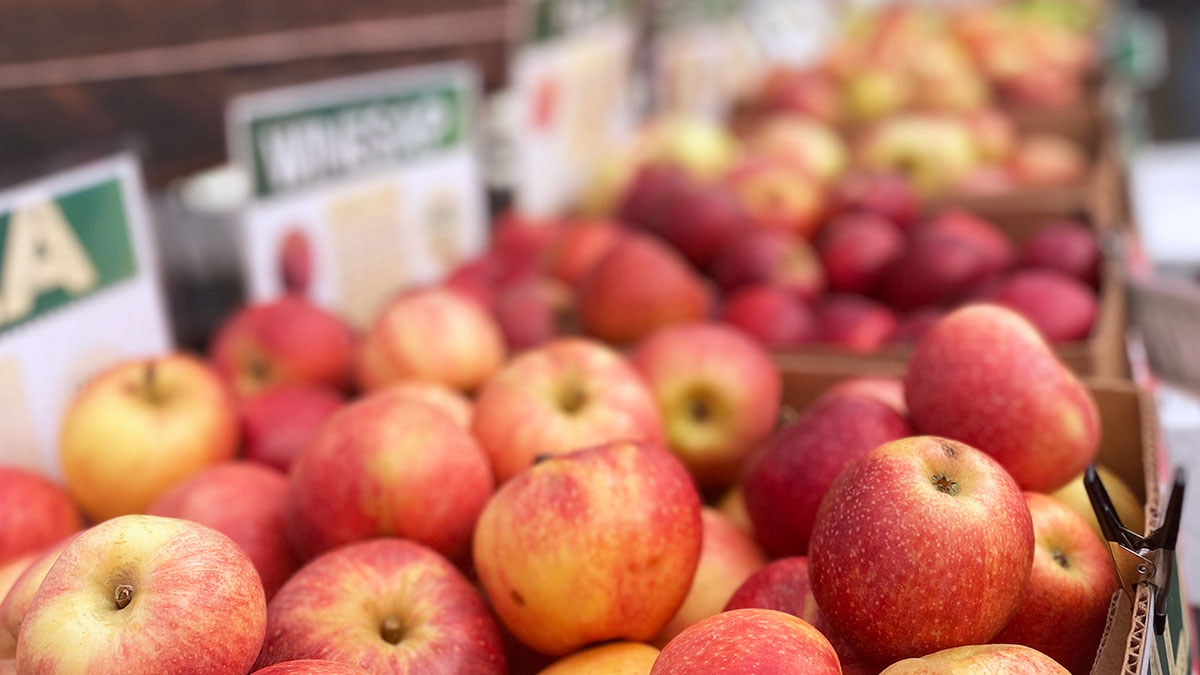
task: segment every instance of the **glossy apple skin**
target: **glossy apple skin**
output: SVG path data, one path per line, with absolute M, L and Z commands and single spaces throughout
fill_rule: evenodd
M 834 189 L 833 202 L 833 214 L 838 215 L 868 213 L 882 216 L 905 232 L 917 221 L 920 214 L 920 202 L 910 183 L 901 174 L 855 171 L 842 179 Z
M 904 252 L 904 239 L 899 228 L 881 216 L 870 214 L 854 214 L 832 221 L 823 232 L 819 249 L 829 288 L 833 291 L 871 294 L 888 266 Z
M 335 415 L 299 457 L 289 476 L 287 523 L 289 537 L 299 554 L 306 558 L 350 542 L 381 536 L 400 536 L 422 543 L 455 560 L 466 556 L 474 523 L 491 493 L 494 484 L 487 458 L 469 433 L 435 409 L 404 394 L 384 390 L 350 404 Z
M 492 313 L 501 329 L 509 351 L 518 352 L 548 342 L 564 331 L 564 326 L 572 323 L 575 299 L 571 289 L 558 280 L 544 276 L 535 276 L 514 283 L 498 291 L 491 307 Z
M 1112 596 L 1118 589 L 1118 582 L 1109 553 L 1084 520 L 1055 498 L 1037 493 L 1026 493 L 1025 497 L 1032 516 L 1035 540 L 1034 560 L 1026 593 L 1015 615 L 992 641 L 998 644 L 1020 644 L 1036 649 L 1066 667 L 1075 675 L 1087 675 L 1090 671 L 1106 625 Z
M 1099 417 L 1096 404 L 1082 383 L 1061 363 L 1034 326 L 1014 312 L 994 305 L 972 305 L 951 313 L 931 329 L 916 346 L 904 381 L 912 424 L 918 431 L 958 439 L 988 453 L 1005 467 L 1024 490 L 1051 491 L 1069 482 L 1094 460 L 1099 446 Z M 987 396 L 966 395 L 962 392 L 987 392 Z
M 692 179 L 680 184 L 665 197 L 661 212 L 651 232 L 667 242 L 699 269 L 708 267 L 724 247 L 755 225 L 731 191 Z
M 319 659 L 302 659 L 292 661 L 282 662 L 254 671 L 254 675 L 369 675 L 368 671 L 354 665 Z
M 911 430 L 903 417 L 888 405 L 863 394 L 831 392 L 812 404 L 796 422 L 776 432 L 747 463 L 742 479 L 746 508 L 753 522 L 757 540 L 771 556 L 802 555 L 807 552 L 814 521 L 823 496 L 843 470 L 882 444 L 911 435 Z
M 446 559 L 426 547 L 404 539 L 382 538 L 343 546 L 308 563 L 285 584 L 268 607 L 267 638 L 258 657 L 257 668 L 295 659 L 325 659 L 358 665 L 372 673 L 448 675 L 502 675 L 507 672 L 499 630 L 483 600 L 462 574 Z M 396 643 L 385 639 L 384 631 L 389 619 L 397 620 L 401 630 Z
M 988 276 L 1007 270 L 1014 265 L 1017 255 L 1013 244 L 1006 235 L 992 223 L 982 217 L 961 209 L 951 209 L 940 213 L 931 220 L 917 228 L 912 235 L 916 240 L 949 239 L 963 243 L 981 253 L 986 262 L 985 271 Z
M 365 391 L 374 391 L 389 385 L 408 380 L 438 383 L 460 391 L 473 391 L 504 363 L 506 350 L 501 329 L 483 307 L 458 291 L 445 288 L 415 290 L 399 297 L 382 310 L 362 340 L 358 353 L 357 368 L 359 384 Z M 438 340 L 429 340 L 430 335 L 440 336 Z
M 874 662 L 889 663 L 955 646 L 984 643 L 992 638 L 1016 612 L 1028 582 L 1035 543 L 1028 507 L 1014 480 L 992 458 L 962 443 L 926 436 L 904 439 L 881 446 L 846 469 L 832 484 L 817 513 L 809 553 L 810 571 L 815 598 L 831 625 L 856 651 Z M 970 594 L 976 601 L 961 603 L 962 594 Z
M 211 350 L 211 359 L 215 367 L 239 394 L 250 394 L 286 384 L 315 384 L 343 390 L 349 384 L 354 350 L 354 337 L 350 329 L 340 318 L 300 298 L 287 297 L 245 307 L 232 316 L 218 329 Z
M 0 594 L 7 595 L 20 577 L 38 558 L 42 551 L 38 551 L 20 555 L 0 565 Z
M 260 576 L 268 601 L 283 583 L 298 567 L 298 561 L 285 534 L 285 519 L 288 482 L 284 474 L 275 469 L 248 462 L 235 462 L 218 465 L 199 473 L 160 496 L 147 511 L 152 515 L 190 520 L 214 529 L 230 538 L 247 554 Z
M 1072 221 L 1059 221 L 1044 226 L 1027 241 L 1022 250 L 1022 264 L 1029 267 L 1051 269 L 1061 272 L 1095 288 L 1099 282 L 1099 271 L 1101 256 L 1096 236 L 1088 226 Z
M 816 342 L 819 338 L 816 320 L 811 309 L 784 289 L 768 284 L 757 284 L 740 288 L 726 297 L 720 312 L 720 319 L 748 334 L 770 349 L 789 349 Z
M 782 391 L 782 378 L 769 353 L 750 338 L 733 328 L 714 323 L 698 323 L 670 327 L 654 333 L 639 344 L 632 354 L 631 362 L 646 382 L 657 403 L 665 427 L 667 444 L 700 483 L 724 485 L 736 480 L 745 459 L 752 449 L 772 432 L 778 417 Z
M 266 625 L 266 605 L 260 580 L 249 559 L 230 539 L 212 529 L 188 521 L 141 515 L 117 517 L 83 532 L 66 547 L 47 574 L 29 606 L 21 626 L 16 659 L 18 672 L 33 675 L 91 673 L 240 675 L 249 671 L 262 644 Z M 133 594 L 127 606 L 117 609 L 116 592 L 125 584 Z
M 887 668 L 881 675 L 1068 675 L 1068 671 L 1049 657 L 1027 647 L 1012 645 L 979 645 L 953 648 L 940 651 L 921 658 L 906 659 Z
M 768 230 L 757 230 L 737 238 L 722 250 L 715 259 L 710 271 L 715 281 L 727 292 L 761 284 L 771 284 L 792 294 L 799 301 L 810 302 L 821 294 L 825 286 L 824 275 L 818 255 L 807 241 L 787 232 Z
M 631 642 L 616 642 L 588 648 L 559 660 L 540 672 L 539 675 L 648 675 L 659 653 L 658 649 L 646 644 Z
M 16 578 L 9 589 L 4 593 L 0 593 L 0 647 L 0 659 L 15 659 L 16 643 L 21 622 L 45 576 L 60 554 L 73 539 L 75 535 L 71 535 L 37 555 Z
M 879 283 L 880 295 L 889 306 L 900 311 L 909 311 L 923 308 L 956 304 L 990 277 L 989 265 L 985 254 L 969 244 L 950 238 L 914 238 L 909 242 L 902 255 L 891 263 L 885 271 Z
M 762 673 L 777 675 L 840 675 L 841 671 L 836 654 L 826 638 L 808 623 L 790 614 L 767 609 L 741 609 L 712 616 L 684 631 L 662 650 L 651 671 L 651 675 L 708 675 L 719 672 L 725 675 L 756 675 Z
M 476 401 L 472 432 L 490 459 L 497 481 L 502 483 L 531 465 L 538 456 L 559 455 L 614 440 L 644 440 L 657 443 L 663 440 L 663 423 L 654 399 L 636 370 L 617 352 L 597 342 L 579 338 L 563 338 L 516 357 L 482 389 Z
M 614 639 L 647 641 L 659 632 L 684 601 L 699 560 L 702 534 L 699 496 L 685 468 L 668 450 L 654 444 L 617 442 L 542 461 L 505 484 L 487 505 L 475 530 L 474 565 L 491 604 L 505 625 L 524 643 L 546 654 L 563 655 L 592 642 Z
M 149 360 L 119 364 L 91 379 L 70 404 L 61 423 L 60 458 L 69 494 L 94 522 L 120 515 L 145 512 L 152 501 L 174 485 L 209 466 L 231 459 L 237 450 L 238 430 L 235 400 L 219 375 L 203 362 L 181 353 Z
M 739 199 L 743 208 L 753 221 L 764 228 L 788 232 L 804 239 L 812 239 L 827 216 L 829 199 L 821 179 L 802 167 L 791 162 L 764 156 L 754 156 L 737 165 L 725 179 L 725 183 Z
M 441 385 L 425 382 L 410 381 L 392 385 L 385 389 L 390 393 L 407 397 L 430 406 L 448 417 L 460 427 L 469 430 L 473 413 L 473 402 L 462 393 Z
M 827 297 L 817 309 L 816 317 L 822 341 L 854 353 L 871 353 L 884 346 L 896 329 L 897 318 L 894 312 L 880 303 L 865 297 L 851 294 L 838 294 Z
M 1036 326 L 1048 341 L 1054 343 L 1084 340 L 1091 334 L 1098 310 L 1098 302 L 1094 291 L 1083 283 L 1060 272 L 1049 270 L 1021 270 L 1002 280 L 981 298 L 1002 305 L 1020 313 Z
M 80 514 L 64 490 L 40 475 L 16 467 L 0 466 L 0 565 L 19 556 L 39 551 L 79 530 L 82 526 Z
M 576 289 L 587 277 L 598 263 L 616 244 L 626 231 L 618 224 L 605 221 L 580 221 L 567 223 L 547 250 L 542 266 L 553 277 Z
M 315 436 L 326 420 L 345 403 L 343 396 L 335 390 L 320 385 L 290 385 L 270 389 L 241 399 L 239 406 L 244 455 L 249 459 L 286 472 L 296 457 Z

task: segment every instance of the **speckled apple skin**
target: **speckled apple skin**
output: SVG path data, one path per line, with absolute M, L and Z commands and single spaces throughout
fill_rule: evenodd
M 988 453 L 1010 472 L 1022 489 L 1046 493 L 1066 484 L 1096 458 L 1100 436 L 1099 414 L 1094 401 L 1084 386 L 1058 359 L 1034 327 L 1018 314 L 994 305 L 973 305 L 953 312 L 932 327 L 919 342 L 910 361 L 905 381 L 905 393 L 912 423 L 918 432 L 954 438 Z
M 383 538 L 343 546 L 310 562 L 286 583 L 268 607 L 267 635 L 256 668 L 296 659 L 325 659 L 354 664 L 379 675 L 505 675 L 507 668 L 499 629 L 480 595 L 451 563 L 433 551 L 414 542 L 393 538 Z M 395 615 L 404 627 L 404 637 L 394 645 L 381 637 L 381 626 L 387 617 Z
M 1068 671 L 1052 659 L 1030 648 L 1013 645 L 984 645 L 980 646 L 966 646 L 944 650 L 922 658 L 906 659 L 887 668 L 881 675 L 1068 675 Z
M 1077 675 L 1087 675 L 1091 670 L 1107 621 L 1112 595 L 1118 590 L 1118 583 L 1109 553 L 1084 519 L 1054 497 L 1027 492 L 1025 496 L 1032 516 L 1035 540 L 1035 552 L 1029 585 L 1016 614 L 992 641 L 997 643 L 1025 645 L 1048 655 Z M 1063 557 L 1065 565 L 1055 558 L 1056 554 Z
M 1024 498 L 1012 478 L 990 457 L 966 445 L 936 437 L 914 437 L 885 444 L 848 468 L 831 486 L 817 514 L 809 556 L 810 571 L 815 598 L 832 626 L 857 652 L 874 662 L 888 663 L 962 645 L 987 643 L 1016 612 L 1028 582 L 1034 547 L 1032 522 Z M 944 478 L 954 482 L 952 487 L 942 481 L 945 493 L 934 482 Z
M 840 675 L 842 671 L 833 648 L 825 637 L 807 622 L 787 613 L 765 609 L 741 609 L 716 615 L 698 623 L 683 632 L 662 650 L 651 671 L 651 675 L 786 675 Z
M 522 642 L 543 653 L 561 656 L 589 643 L 614 639 L 646 641 L 655 636 L 680 606 L 689 589 L 699 560 L 702 533 L 699 496 L 685 468 L 671 453 L 658 445 L 618 442 L 542 461 L 501 488 L 485 508 L 475 532 L 474 557 L 480 581 L 501 620 Z
M 302 659 L 280 663 L 258 670 L 254 671 L 254 675 L 370 675 L 367 671 L 355 665 L 326 660 L 310 659 Z
M 55 543 L 80 529 L 82 525 L 80 514 L 64 490 L 42 476 L 16 467 L 0 466 L 0 565 L 22 555 L 36 552 Z
M 0 602 L 0 659 L 15 659 L 16 643 L 21 623 L 39 587 L 52 566 L 66 546 L 74 539 L 74 535 L 40 553 L 17 578 Z

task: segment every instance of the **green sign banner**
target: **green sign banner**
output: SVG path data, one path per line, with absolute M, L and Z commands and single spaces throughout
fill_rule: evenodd
M 1172 567 L 1172 577 L 1166 599 L 1167 608 L 1166 617 L 1166 625 L 1162 635 L 1155 635 L 1153 644 L 1146 647 L 1153 649 L 1151 671 L 1155 675 L 1191 675 L 1192 671 L 1191 647 L 1189 628 L 1189 622 L 1183 600 L 1184 589 L 1181 583 L 1178 559 Z

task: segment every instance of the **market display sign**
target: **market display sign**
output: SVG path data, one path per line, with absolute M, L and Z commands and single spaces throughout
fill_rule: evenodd
M 632 4 L 627 0 L 535 0 L 518 4 L 519 47 L 510 68 L 516 120 L 513 175 L 514 195 L 518 209 L 535 216 L 552 216 L 573 205 L 605 153 L 625 141 L 633 130 L 634 118 L 632 79 L 636 31 Z
M 422 68 L 404 69 L 259 93 L 234 100 L 228 116 L 231 155 L 251 176 L 256 197 L 243 216 L 242 247 L 249 297 L 259 301 L 295 291 L 339 312 L 356 325 L 363 326 L 395 292 L 407 286 L 435 281 L 463 260 L 476 254 L 486 243 L 486 214 L 473 130 L 480 85 L 477 70 L 463 63 Z
M 1146 647 L 1150 654 L 1150 675 L 1188 675 L 1192 673 L 1192 653 L 1193 647 L 1190 641 L 1189 618 L 1186 614 L 1191 611 L 1185 606 L 1183 599 L 1185 590 L 1182 586 L 1178 558 L 1172 566 L 1171 585 L 1167 592 L 1166 602 L 1167 606 L 1165 627 L 1162 634 L 1154 634 L 1154 640 Z
M 160 354 L 172 348 L 138 163 L 131 156 L 120 156 L 62 172 L 0 192 L 0 439 L 0 463 L 22 466 L 58 477 L 57 447 L 59 418 L 76 389 L 98 370 L 119 360 Z

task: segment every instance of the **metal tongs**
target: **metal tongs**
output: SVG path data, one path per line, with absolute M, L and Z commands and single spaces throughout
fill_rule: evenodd
M 1162 634 L 1166 623 L 1168 594 L 1172 578 L 1176 543 L 1178 537 L 1186 479 L 1186 472 L 1181 467 L 1176 470 L 1162 525 L 1144 537 L 1125 527 L 1094 467 L 1089 465 L 1085 473 L 1084 484 L 1117 571 L 1122 590 L 1127 594 L 1131 602 L 1135 602 L 1138 584 L 1148 583 L 1156 588 L 1153 597 L 1154 630 L 1156 634 Z

